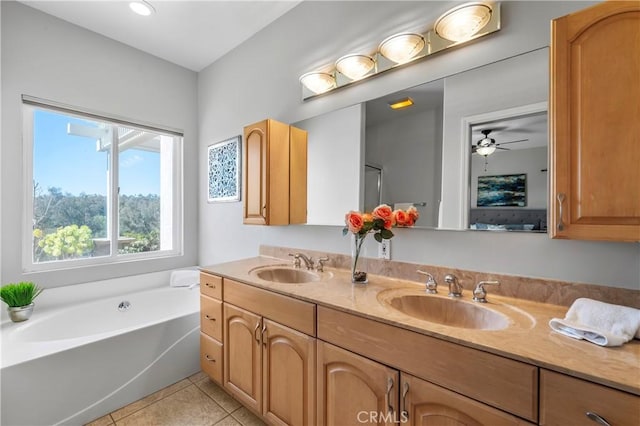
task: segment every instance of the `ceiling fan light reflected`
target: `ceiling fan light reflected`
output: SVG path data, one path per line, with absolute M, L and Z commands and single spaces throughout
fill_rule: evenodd
M 387 38 L 380 43 L 378 50 L 384 57 L 398 64 L 406 63 L 418 55 L 423 50 L 426 45 L 426 41 L 422 35 L 415 33 L 400 33 Z
M 328 73 L 318 72 L 311 72 L 304 74 L 300 77 L 299 82 L 312 92 L 316 94 L 321 94 L 330 91 L 336 87 L 336 81 L 334 76 Z
M 156 11 L 153 7 L 149 2 L 142 0 L 135 1 L 131 1 L 129 4 L 130 9 L 137 14 L 143 16 L 148 16 L 154 13 Z
M 342 57 L 337 60 L 335 65 L 337 70 L 351 80 L 358 80 L 364 77 L 374 68 L 375 62 L 370 56 L 358 54 L 350 54 Z
M 493 144 L 485 146 L 478 146 L 476 150 L 476 152 L 480 155 L 486 156 L 490 155 L 496 151 L 496 146 Z
M 448 40 L 456 42 L 466 41 L 486 26 L 491 18 L 492 12 L 491 7 L 485 4 L 476 2 L 461 5 L 450 10 L 445 13 L 435 22 L 435 32 L 441 37 Z

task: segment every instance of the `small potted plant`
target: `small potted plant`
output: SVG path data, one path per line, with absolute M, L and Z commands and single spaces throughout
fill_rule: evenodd
M 44 290 L 32 282 L 20 282 L 18 283 L 11 283 L 4 286 L 0 287 L 0 299 L 8 305 L 9 316 L 13 322 L 19 322 L 27 320 L 31 316 L 34 306 L 33 300 Z

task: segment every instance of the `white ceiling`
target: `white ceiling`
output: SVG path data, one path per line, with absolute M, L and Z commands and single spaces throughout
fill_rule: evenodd
M 237 46 L 297 5 L 300 1 L 289 0 L 281 1 L 254 1 L 240 0 L 230 1 L 208 0 L 148 0 L 157 12 L 148 17 L 139 16 L 132 12 L 128 5 L 129 1 L 119 0 L 90 0 L 40 1 L 22 0 L 21 3 L 156 56 L 194 71 L 200 71 Z

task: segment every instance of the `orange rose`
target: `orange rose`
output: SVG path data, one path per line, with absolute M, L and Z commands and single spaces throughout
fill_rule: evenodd
M 360 212 L 356 211 L 349 211 L 345 216 L 345 222 L 350 232 L 354 233 L 358 233 L 362 228 L 364 223 L 363 216 Z
M 411 220 L 409 214 L 403 210 L 399 209 L 393 212 L 396 222 L 398 226 L 410 226 L 409 224 Z
M 393 211 L 390 206 L 386 205 L 387 204 L 382 204 L 375 208 L 372 213 L 374 219 L 382 219 L 384 222 L 384 229 L 390 229 L 395 224 L 395 220 L 394 216 Z
M 414 222 L 418 220 L 419 218 L 419 213 L 415 206 L 411 206 L 407 211 L 407 214 L 411 217 Z

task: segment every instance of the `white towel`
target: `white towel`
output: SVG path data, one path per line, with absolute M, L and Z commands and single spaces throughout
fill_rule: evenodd
M 606 303 L 586 298 L 579 298 L 571 305 L 564 319 L 554 318 L 549 322 L 549 326 L 554 330 L 567 336 L 577 339 L 583 339 L 601 346 L 620 346 L 635 337 L 640 339 L 640 309 Z
M 410 207 L 414 207 L 414 203 L 406 202 L 402 202 L 400 203 L 394 203 L 394 210 L 399 210 L 397 209 L 406 210 L 410 208 Z
M 193 287 L 199 284 L 199 270 L 176 270 L 172 272 L 170 278 L 170 287 Z

